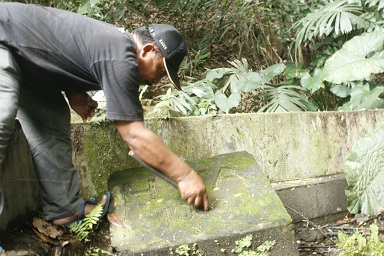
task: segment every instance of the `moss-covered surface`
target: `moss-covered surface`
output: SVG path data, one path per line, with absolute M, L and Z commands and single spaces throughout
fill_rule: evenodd
M 121 139 L 120 135 L 113 124 L 106 122 L 107 123 L 95 124 L 84 124 L 72 125 L 73 148 L 74 160 L 76 166 L 80 173 L 82 182 L 81 193 L 83 197 L 87 198 L 94 197 L 98 198 L 102 196 L 108 188 L 107 182 L 109 177 L 113 172 L 131 167 L 138 166 L 138 165 L 132 158 L 128 156 L 129 149 L 125 142 Z
M 109 210 L 116 213 L 123 218 L 124 227 L 111 227 L 112 246 L 120 251 L 135 252 L 142 252 L 184 244 L 195 243 L 199 241 L 230 236 L 236 234 L 244 234 L 277 227 L 287 228 L 291 224 L 291 219 L 277 195 L 270 185 L 266 177 L 262 175 L 253 157 L 244 151 L 236 153 L 226 154 L 194 161 L 189 164 L 200 174 L 206 184 L 210 201 L 211 210 L 207 212 L 202 211 L 186 204 L 180 197 L 178 190 L 143 168 L 135 168 L 112 173 L 109 184 L 114 196 L 113 204 Z

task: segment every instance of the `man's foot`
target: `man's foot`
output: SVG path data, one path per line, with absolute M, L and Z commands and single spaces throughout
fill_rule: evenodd
M 58 225 L 64 225 L 77 220 L 79 213 L 80 212 L 78 212 L 73 215 L 59 219 L 53 220 L 53 224 Z M 84 208 L 84 216 L 90 213 L 96 205 L 90 204 L 86 204 Z M 103 196 L 99 202 L 97 203 L 104 206 L 106 206 L 105 205 L 107 201 L 107 195 L 103 195 Z M 0 255 L 0 256 L 4 256 L 2 255 Z

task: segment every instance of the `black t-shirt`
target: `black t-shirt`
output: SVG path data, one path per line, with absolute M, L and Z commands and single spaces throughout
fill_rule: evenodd
M 136 55 L 136 50 L 131 33 L 112 25 L 70 12 L 58 9 L 26 4 L 14 3 L 0 3 L 0 44 L 10 49 L 21 69 L 22 77 L 22 86 L 29 86 L 41 90 L 82 91 L 102 89 L 106 97 L 107 107 L 107 118 L 111 120 L 143 120 L 143 113 L 138 90 L 138 63 Z

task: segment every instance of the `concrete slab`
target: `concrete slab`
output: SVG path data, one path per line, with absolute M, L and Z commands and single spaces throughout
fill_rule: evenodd
M 212 208 L 209 212 L 197 210 L 185 203 L 180 197 L 178 190 L 161 179 L 154 176 L 147 170 L 143 168 L 135 168 L 113 173 L 109 180 L 109 186 L 113 194 L 113 199 L 110 212 L 114 212 L 123 218 L 124 227 L 111 226 L 111 245 L 122 255 L 169 255 L 178 248 L 188 245 L 191 250 L 200 250 L 206 255 L 236 255 L 230 251 L 236 247 L 236 242 L 250 234 L 253 235 L 252 245 L 246 250 L 255 250 L 257 246 L 267 241 L 276 241 L 269 255 L 298 255 L 295 244 L 292 220 L 275 191 L 272 188 L 268 180 L 260 171 L 253 156 L 245 152 L 236 152 L 198 160 L 189 164 L 202 176 L 206 184 Z
M 340 174 L 293 181 L 289 181 L 276 183 L 272 183 L 272 186 L 276 191 L 292 218 L 294 223 L 298 223 L 306 219 L 313 220 L 317 220 L 316 222 L 330 223 L 333 219 L 337 220 L 342 215 L 346 215 L 347 211 L 347 200 L 345 190 L 348 185 L 344 174 Z

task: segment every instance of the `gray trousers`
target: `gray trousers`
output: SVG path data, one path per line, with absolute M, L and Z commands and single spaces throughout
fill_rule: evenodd
M 20 70 L 9 51 L 0 48 L 0 165 L 5 157 L 5 150 L 8 145 L 9 139 L 14 130 L 15 117 L 17 116 L 30 147 L 37 176 L 39 180 L 41 204 L 44 216 L 48 221 L 69 216 L 78 211 L 80 204 L 85 201 L 79 197 L 80 179 L 77 171 L 72 164 L 72 148 L 70 134 L 70 114 L 69 107 L 61 92 L 33 88 L 20 82 Z M 5 194 L 0 185 L 0 215 L 3 208 L 7 204 L 4 199 L 11 197 Z

